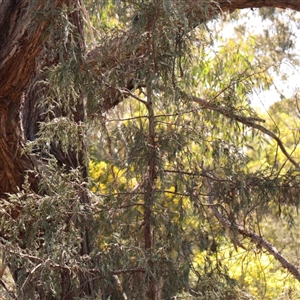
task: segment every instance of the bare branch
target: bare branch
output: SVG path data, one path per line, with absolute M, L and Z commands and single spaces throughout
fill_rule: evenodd
M 129 96 L 144 104 L 146 106 L 147 106 L 147 102 L 131 92 L 129 89 L 123 89 L 125 90 L 121 90 L 122 94 L 127 97 L 129 97 Z
M 179 174 L 192 176 L 207 177 L 214 180 L 215 181 L 229 181 L 225 179 L 220 179 L 215 177 L 211 177 L 207 172 L 203 173 L 204 172 L 190 172 L 178 170 L 166 169 L 164 169 L 163 172 L 168 173 L 175 173 Z
M 270 7 L 275 8 L 290 9 L 300 11 L 300 2 L 296 0 L 258 0 L 254 1 L 244 0 L 230 0 L 232 1 L 224 0 L 220 0 L 215 2 L 222 11 L 227 11 L 231 12 L 237 9 L 254 8 Z

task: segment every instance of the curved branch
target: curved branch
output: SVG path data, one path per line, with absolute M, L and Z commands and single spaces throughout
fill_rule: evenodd
M 215 105 L 201 98 L 194 96 L 189 96 L 183 93 L 183 95 L 192 101 L 201 105 L 203 108 L 212 110 L 216 111 L 225 116 L 228 118 L 232 119 L 249 127 L 254 128 L 267 135 L 276 141 L 279 147 L 288 160 L 297 168 L 300 168 L 299 164 L 295 161 L 287 151 L 283 144 L 283 143 L 279 137 L 274 133 L 263 126 L 255 122 L 263 122 L 265 121 L 259 118 L 247 117 L 246 117 L 238 115 L 227 109 L 226 108 Z
M 229 11 L 231 12 L 237 9 L 254 8 L 258 8 L 267 7 L 274 8 L 291 9 L 293 10 L 300 11 L 300 2 L 297 0 L 234 0 L 228 1 L 230 0 L 220 0 L 222 1 L 217 1 L 217 6 L 223 11 Z
M 265 7 L 272 8 L 291 9 L 296 11 L 300 11 L 300 2 L 296 0 L 230 0 L 224 0 L 212 1 L 206 4 L 207 8 L 205 17 L 203 14 L 203 2 L 199 0 L 190 0 L 186 6 L 185 12 L 191 26 L 194 26 L 208 20 L 213 18 L 223 12 L 229 12 L 231 13 L 238 9 L 257 8 L 261 8 Z

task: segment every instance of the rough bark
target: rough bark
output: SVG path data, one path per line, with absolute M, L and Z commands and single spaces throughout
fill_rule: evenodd
M 30 93 L 25 93 L 28 83 L 33 79 L 39 78 L 37 59 L 42 52 L 47 35 L 47 27 L 55 16 L 55 10 L 64 2 L 69 6 L 77 5 L 79 8 L 81 3 L 74 1 L 57 1 L 52 3 L 53 14 L 46 12 L 45 3 L 41 1 L 39 6 L 29 1 L 7 2 L 0 4 L 0 16 L 6 16 L 0 19 L 0 139 L 0 197 L 6 197 L 6 193 L 16 193 L 22 186 L 26 174 L 36 166 L 37 160 L 23 154 L 24 144 L 27 140 L 34 140 L 38 131 L 38 122 L 43 120 L 40 106 L 35 105 L 42 93 L 38 84 Z M 86 182 L 87 173 L 85 157 L 86 153 L 78 153 L 70 150 L 69 153 L 63 153 L 58 145 L 53 144 L 53 151 L 58 161 L 69 169 L 79 167 Z M 62 269 L 61 274 L 62 299 L 72 299 L 76 296 L 71 273 Z M 78 10 L 73 10 L 70 17 L 77 31 L 78 41 L 78 48 L 84 52 L 83 33 L 83 24 Z M 83 297 L 92 293 L 92 280 L 83 273 L 80 277 L 80 288 L 77 295 Z M 76 101 L 76 109 L 74 113 L 74 122 L 79 123 L 85 120 L 83 98 Z M 21 287 L 24 282 L 24 270 L 9 265 L 16 283 Z M 82 228 L 82 244 L 81 255 L 89 255 L 89 241 L 87 228 Z M 37 174 L 29 173 L 32 187 L 36 193 L 39 179 Z M 84 190 L 78 191 L 82 203 L 87 205 L 89 200 Z M 36 287 L 36 291 L 40 297 L 49 299 L 50 295 L 45 296 L 45 292 Z M 16 218 L 22 208 L 18 207 L 11 217 Z M 5 232 L 0 232 L 1 236 L 6 238 Z
M 24 137 L 21 124 L 20 111 L 24 99 L 22 96 L 24 91 L 35 68 L 36 60 L 42 49 L 42 40 L 45 29 L 49 21 L 46 16 L 43 20 L 34 17 L 34 11 L 43 10 L 43 2 L 40 6 L 30 5 L 28 1 L 23 0 L 18 2 L 10 1 L 8 6 L 7 1 L 0 3 L 0 16 L 5 16 L 5 18 L 1 18 L 0 29 L 0 163 L 0 195 L 7 193 L 15 193 L 19 187 L 23 184 L 26 170 L 31 170 L 33 165 L 29 157 L 22 153 Z M 58 6 L 63 1 L 56 1 Z

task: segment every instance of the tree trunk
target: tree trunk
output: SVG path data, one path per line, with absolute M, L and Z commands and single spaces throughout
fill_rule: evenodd
M 28 157 L 21 154 L 23 146 L 23 138 L 22 127 L 20 121 L 20 110 L 23 91 L 29 81 L 30 75 L 35 66 L 35 60 L 40 51 L 41 35 L 44 24 L 38 24 L 35 32 L 29 37 L 27 29 L 27 24 L 31 21 L 30 16 L 30 10 L 26 11 L 25 9 L 28 5 L 27 1 L 21 1 L 17 3 L 10 1 L 10 4 L 5 7 L 1 6 L 1 12 L 0 16 L 6 16 L 1 20 L 5 21 L 0 24 L 0 104 L 0 176 L 0 195 L 3 196 L 6 192 L 16 193 L 19 186 L 20 188 L 24 181 L 25 170 L 31 169 L 32 165 Z
M 46 39 L 45 30 L 55 16 L 47 11 L 43 3 L 37 7 L 36 3 L 32 4 L 28 1 L 11 2 L 10 4 L 0 4 L 0 16 L 5 16 L 4 21 L 0 25 L 1 40 L 0 57 L 0 179 L 0 197 L 7 197 L 5 193 L 15 193 L 22 188 L 27 171 L 33 170 L 36 160 L 22 153 L 26 141 L 35 139 L 38 132 L 38 123 L 43 121 L 43 107 L 36 105 L 38 100 L 43 94 L 40 83 L 33 86 L 29 93 L 24 93 L 31 80 L 41 79 L 37 63 L 37 59 L 42 52 L 44 43 Z M 91 277 L 83 274 L 79 275 L 80 285 L 76 295 L 72 280 L 72 274 L 66 270 L 61 270 L 61 299 L 71 300 L 76 296 L 84 297 L 93 294 Z M 71 150 L 66 153 L 62 151 L 59 144 L 52 143 L 52 152 L 60 164 L 68 170 L 75 168 L 81 168 L 82 177 L 85 182 L 87 178 L 86 153 Z M 78 51 L 84 53 L 83 26 L 79 10 L 80 1 L 56 1 L 57 7 L 64 2 L 69 6 L 73 6 L 73 10 L 69 17 L 76 31 Z M 10 268 L 17 286 L 21 287 L 29 277 L 25 270 L 10 263 Z M 74 120 L 77 124 L 85 121 L 83 97 L 76 100 L 76 109 L 74 113 Z M 87 228 L 82 228 L 82 240 L 81 255 L 88 255 L 90 251 L 88 232 Z M 31 172 L 29 179 L 33 190 L 38 193 L 38 175 Z M 50 299 L 50 294 L 37 288 L 31 287 L 41 299 Z M 78 191 L 83 205 L 89 205 L 89 199 L 85 191 Z M 23 208 L 17 206 L 11 217 L 16 219 Z M 63 112 L 58 110 L 56 117 L 62 116 Z M 1 232 L 1 237 L 8 238 L 5 232 Z M 38 13 L 44 12 L 43 18 L 39 18 Z M 85 143 L 84 136 L 81 143 Z M 85 144 L 81 149 L 86 149 Z

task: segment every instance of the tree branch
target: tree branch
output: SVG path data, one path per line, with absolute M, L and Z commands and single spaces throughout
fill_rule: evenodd
M 184 93 L 182 94 L 190 100 L 202 106 L 203 108 L 213 110 L 218 112 L 226 117 L 230 119 L 232 119 L 249 127 L 254 128 L 267 135 L 276 141 L 279 147 L 288 160 L 297 168 L 299 169 L 300 168 L 299 164 L 295 161 L 287 151 L 283 144 L 283 143 L 279 137 L 274 133 L 263 126 L 259 124 L 255 123 L 256 122 L 264 122 L 264 120 L 259 118 L 241 116 L 236 114 L 224 107 L 221 107 L 207 101 L 201 98 L 194 96 L 189 96 Z
M 298 11 L 300 11 L 300 2 L 297 0 L 254 0 L 256 1 L 250 0 L 230 0 L 232 1 L 224 0 L 220 0 L 215 2 L 217 6 L 221 9 L 222 12 L 227 11 L 231 12 L 237 9 L 254 8 L 259 8 L 266 7 L 275 8 L 290 9 Z
M 284 257 L 280 253 L 271 243 L 266 240 L 261 236 L 252 231 L 247 229 L 240 225 L 231 222 L 224 216 L 219 212 L 218 208 L 215 204 L 213 193 L 213 189 L 211 180 L 208 176 L 204 178 L 209 189 L 209 195 L 208 200 L 210 207 L 220 224 L 231 231 L 235 233 L 237 232 L 243 236 L 250 238 L 252 242 L 258 245 L 266 250 L 270 254 L 278 261 L 280 262 L 281 266 L 289 271 L 294 277 L 296 279 L 300 282 L 300 273 L 298 269 L 290 262 Z

